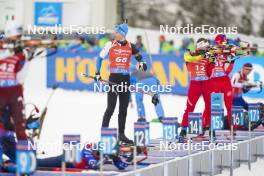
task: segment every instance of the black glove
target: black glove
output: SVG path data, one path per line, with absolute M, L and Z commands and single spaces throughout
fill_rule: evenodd
M 95 75 L 94 80 L 96 81 L 100 81 L 101 79 L 100 73 L 98 71 Z
M 36 48 L 27 48 L 25 49 L 28 55 L 27 59 L 29 60 L 27 61 L 32 61 L 30 60 L 34 59 L 36 50 Z
M 206 59 L 210 59 L 211 55 L 209 52 L 204 52 L 203 54 L 205 58 Z
M 147 69 L 147 66 L 145 62 L 140 62 L 139 65 L 139 70 L 144 71 L 148 70 Z
M 243 93 L 245 93 L 249 92 L 252 87 L 253 86 L 247 85 L 245 87 L 244 85 L 242 89 Z
M 154 94 L 152 98 L 152 102 L 155 106 L 159 103 L 159 99 L 158 94 Z

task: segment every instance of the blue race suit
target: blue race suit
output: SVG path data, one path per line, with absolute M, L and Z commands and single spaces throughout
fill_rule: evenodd
M 143 90 L 144 89 L 140 89 L 144 86 L 160 86 L 159 80 L 155 77 L 154 76 L 142 78 L 143 79 L 138 79 L 136 75 L 132 74 L 131 77 L 131 84 L 136 85 L 137 83 L 139 90 Z M 145 118 L 145 109 L 143 101 L 144 94 L 141 92 L 136 92 L 135 94 L 137 109 L 138 117 L 141 118 Z M 164 116 L 164 112 L 163 107 L 161 102 L 160 102 L 155 106 L 155 110 L 158 118 L 163 118 Z M 159 92 L 157 91 L 158 92 L 154 92 L 158 94 L 159 97 Z

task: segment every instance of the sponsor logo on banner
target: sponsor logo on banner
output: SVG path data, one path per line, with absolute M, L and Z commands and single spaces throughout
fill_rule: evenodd
M 65 89 L 84 90 L 94 90 L 94 80 L 90 78 L 84 77 L 83 78 L 82 73 L 86 73 L 89 75 L 94 75 L 96 68 L 96 58 L 99 52 L 95 53 L 81 52 L 76 54 L 63 50 L 52 56 L 48 59 L 47 68 L 47 86 L 52 87 L 55 82 L 60 83 L 60 87 Z M 182 58 L 174 55 L 153 55 L 152 71 L 156 74 L 159 80 L 161 85 L 171 85 L 172 89 L 171 93 L 182 95 L 186 95 L 189 81 L 188 72 L 184 62 Z M 102 79 L 108 79 L 109 73 L 108 60 L 106 59 L 102 62 L 101 73 Z M 133 58 L 131 64 L 136 65 L 137 61 Z M 143 59 L 148 57 L 143 55 Z
M 62 20 L 62 3 L 46 2 L 35 2 L 35 25 L 40 26 L 53 26 L 56 24 L 61 24 Z
M 63 50 L 58 49 L 58 52 L 54 55 L 50 56 L 47 60 L 47 86 L 51 88 L 55 83 L 60 83 L 60 87 L 65 89 L 78 90 L 88 90 L 93 91 L 95 83 L 93 79 L 82 76 L 82 72 L 93 76 L 96 70 L 96 59 L 99 53 L 97 52 L 77 52 L 79 53 L 66 52 Z M 152 55 L 152 68 L 148 60 L 147 62 L 148 66 L 155 74 L 161 85 L 171 85 L 172 91 L 170 93 L 180 95 L 187 95 L 188 91 L 189 81 L 189 76 L 187 68 L 183 60 L 183 53 L 179 56 L 173 55 L 166 55 L 158 54 L 156 55 Z M 245 62 L 251 62 L 254 66 L 254 70 L 250 76 L 250 80 L 261 81 L 261 79 L 264 83 L 264 67 L 260 60 L 263 58 L 255 57 L 246 57 L 236 61 L 234 68 L 234 72 L 240 70 Z M 109 74 L 110 74 L 108 65 L 109 65 L 107 58 L 102 62 L 101 73 L 102 79 L 108 79 Z M 264 97 L 264 92 L 256 94 L 250 93 L 245 95 L 256 97 Z M 137 61 L 133 58 L 131 64 L 136 65 Z M 148 58 L 148 56 L 143 56 L 143 58 Z

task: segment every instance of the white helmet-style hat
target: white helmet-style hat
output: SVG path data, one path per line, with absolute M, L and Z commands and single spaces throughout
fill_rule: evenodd
M 199 38 L 201 39 L 198 39 L 196 46 L 197 49 L 201 50 L 205 49 L 210 46 L 210 44 L 208 40 L 203 38 Z
M 23 32 L 22 26 L 15 24 L 14 21 L 10 21 L 6 24 L 5 31 L 5 36 L 6 38 L 15 36 L 20 35 L 22 35 L 22 30 Z

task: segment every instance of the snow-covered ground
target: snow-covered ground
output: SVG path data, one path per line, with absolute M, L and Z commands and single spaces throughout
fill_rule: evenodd
M 73 91 L 58 89 L 54 95 L 48 107 L 47 115 L 44 123 L 43 132 L 40 140 L 40 144 L 53 143 L 58 145 L 62 143 L 62 134 L 81 134 L 82 142 L 95 142 L 99 139 L 102 117 L 106 107 L 106 94 L 102 93 L 96 93 L 84 91 Z M 32 61 L 28 70 L 27 77 L 25 80 L 25 101 L 34 103 L 41 109 L 42 109 L 52 90 L 46 88 L 46 64 L 45 59 L 38 59 Z M 161 95 L 161 100 L 163 104 L 166 117 L 177 117 L 181 120 L 185 107 L 186 101 L 186 97 L 182 96 L 168 95 Z M 263 165 L 264 161 L 262 160 L 253 165 L 253 171 L 249 173 L 246 166 L 236 170 L 234 175 L 254 175 L 263 173 L 264 169 Z M 131 139 L 133 136 L 133 124 L 137 119 L 136 109 L 129 108 L 126 126 L 126 133 Z M 157 117 L 156 116 L 154 108 L 151 102 L 151 98 L 145 95 L 144 100 L 146 108 L 147 119 L 150 120 Z M 151 138 L 161 137 L 162 133 L 160 124 L 152 124 L 151 129 Z M 55 155 L 61 153 L 61 149 L 54 146 L 49 147 L 46 151 L 45 157 Z M 110 124 L 111 127 L 117 127 L 117 116 L 118 112 L 116 108 Z M 204 106 L 202 100 L 200 99 L 195 110 L 197 112 L 202 112 Z M 250 102 L 263 101 L 263 99 L 255 100 L 257 99 L 249 99 Z M 28 106 L 27 111 L 29 111 Z

